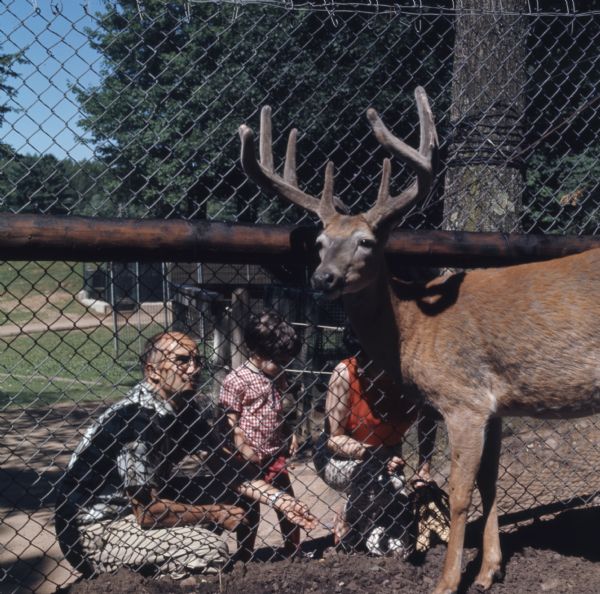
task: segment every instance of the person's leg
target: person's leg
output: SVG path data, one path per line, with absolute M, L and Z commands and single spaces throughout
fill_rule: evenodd
M 297 553 L 300 545 L 300 528 L 288 520 L 283 513 L 277 512 L 279 523 L 284 545 L 283 552 L 286 555 L 293 555 Z M 285 471 L 278 474 L 273 478 L 272 483 L 274 486 L 290 495 L 290 496 L 295 497 L 288 473 Z
M 216 573 L 224 566 L 229 557 L 228 547 L 215 533 L 199 526 L 187 526 L 144 530 L 136 522 L 134 516 L 130 515 L 120 520 L 99 522 L 81 527 L 82 546 L 87 558 L 93 566 L 96 573 L 112 572 L 122 567 L 154 574 L 167 575 L 175 579 L 181 578 L 194 573 Z
M 316 441 L 313 457 L 313 461 L 318 476 L 330 487 L 338 491 L 347 491 L 352 479 L 356 472 L 358 467 L 362 462 L 358 460 L 342 458 L 333 455 L 327 446 L 327 435 L 323 432 Z
M 65 558 L 72 566 L 76 570 L 85 578 L 91 578 L 95 573 L 95 568 L 90 562 L 82 548 L 81 539 L 81 533 L 77 521 L 78 506 L 73 504 L 60 491 L 57 495 L 55 511 L 55 531 L 60 548 Z
M 407 488 L 403 470 L 397 469 L 389 478 L 389 482 L 385 485 L 382 493 L 383 503 L 387 508 L 382 516 L 382 525 L 385 529 L 388 552 L 407 558 L 414 552 L 416 543 L 418 525 L 413 504 L 414 500 Z
M 165 495 L 175 500 L 198 505 L 205 504 L 222 504 L 235 505 L 244 509 L 246 513 L 246 523 L 240 525 L 236 531 L 238 549 L 232 557 L 231 563 L 238 561 L 247 562 L 251 560 L 254 550 L 260 518 L 260 504 L 247 498 L 241 496 L 213 476 L 197 476 L 193 477 L 179 476 L 174 478 L 164 490 Z
M 240 525 L 236 532 L 237 537 L 238 549 L 232 561 L 238 561 L 247 562 L 251 560 L 253 556 L 260 518 L 260 503 L 243 498 L 239 498 L 238 505 L 246 510 L 246 516 L 247 524 Z
M 350 529 L 349 525 L 346 518 L 346 501 L 342 506 L 339 512 L 335 514 L 333 522 L 333 531 L 334 543 L 336 546 L 340 544 Z
M 326 433 L 322 433 L 316 441 L 313 457 L 313 461 L 317 474 L 327 485 L 333 489 L 347 494 L 352 481 L 352 477 L 356 475 L 361 462 L 357 460 L 340 458 L 333 455 L 327 446 L 328 437 Z M 339 512 L 334 515 L 333 522 L 333 531 L 334 543 L 336 546 L 340 545 L 350 531 L 351 527 L 347 520 L 347 516 L 348 502 L 346 501 L 342 506 Z

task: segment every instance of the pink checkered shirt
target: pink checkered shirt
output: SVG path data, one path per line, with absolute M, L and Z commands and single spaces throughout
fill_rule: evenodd
M 245 434 L 248 442 L 260 456 L 262 461 L 280 452 L 284 444 L 282 397 L 274 382 L 249 361 L 229 373 L 224 380 L 220 390 L 219 402 L 226 410 L 240 414 L 239 426 Z

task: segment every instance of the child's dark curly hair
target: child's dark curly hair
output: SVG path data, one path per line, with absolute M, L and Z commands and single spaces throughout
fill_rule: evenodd
M 265 358 L 277 359 L 282 358 L 293 358 L 299 353 L 301 346 L 300 340 L 293 326 L 285 320 L 278 312 L 265 310 L 258 315 L 251 315 L 244 329 L 244 338 L 247 348 L 253 353 Z

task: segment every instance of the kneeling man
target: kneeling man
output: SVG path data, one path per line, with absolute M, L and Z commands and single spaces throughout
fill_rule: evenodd
M 227 544 L 217 535 L 221 528 L 237 531 L 240 559 L 247 560 L 252 550 L 243 543 L 251 535 L 254 521 L 250 500 L 271 504 L 291 521 L 310 531 L 317 523 L 305 505 L 261 480 L 247 480 L 235 460 L 221 446 L 221 440 L 212 430 L 195 398 L 201 363 L 196 343 L 184 333 L 170 332 L 159 334 L 148 340 L 141 357 L 144 379 L 130 391 L 126 397 L 108 408 L 87 431 L 74 453 L 58 489 L 55 519 L 56 531 L 62 551 L 69 562 L 85 576 L 114 571 L 123 566 L 136 570 L 179 578 L 195 573 L 217 572 L 229 558 Z M 208 451 L 206 463 L 212 474 L 205 490 L 191 483 L 180 487 L 173 478 L 173 469 L 185 456 Z

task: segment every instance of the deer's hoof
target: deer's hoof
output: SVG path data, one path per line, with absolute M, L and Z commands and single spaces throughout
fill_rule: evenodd
M 494 582 L 503 580 L 504 575 L 502 570 L 498 568 L 493 570 L 483 571 L 478 575 L 474 583 L 474 586 L 477 591 L 482 592 L 486 591 L 490 589 Z
M 448 586 L 443 582 L 439 582 L 441 583 L 438 583 L 435 589 L 432 593 L 433 594 L 455 594 L 456 590 Z

